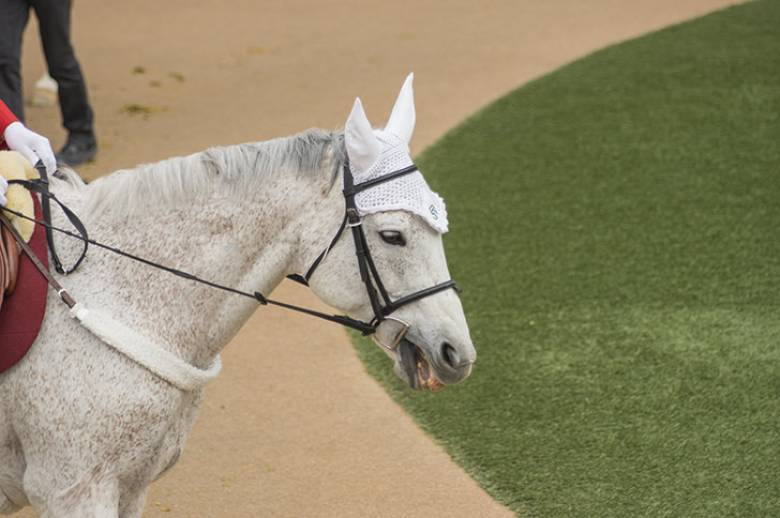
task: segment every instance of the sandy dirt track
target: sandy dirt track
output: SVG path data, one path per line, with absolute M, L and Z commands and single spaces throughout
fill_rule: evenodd
M 212 147 L 290 135 L 314 126 L 330 129 L 342 128 L 355 97 L 360 96 L 374 125 L 383 125 L 406 74 L 414 71 L 418 123 L 411 149 L 416 154 L 474 111 L 521 84 L 602 47 L 739 2 L 732 0 L 589 0 L 396 1 L 206 0 L 75 0 L 73 25 L 75 46 L 90 86 L 101 150 L 95 162 L 78 169 L 87 180 L 116 170 Z M 220 517 L 225 516 L 312 517 L 508 517 L 514 514 L 495 502 L 440 450 L 365 372 L 341 327 L 272 308 L 261 308 L 225 350 L 222 376 L 207 390 L 206 401 L 178 467 L 152 486 L 144 516 Z M 56 149 L 65 141 L 56 108 L 27 108 L 28 126 L 49 136 Z M 27 30 L 22 70 L 28 95 L 43 69 L 35 22 Z M 303 289 L 285 282 L 274 294 L 275 299 L 327 309 Z M 476 363 L 474 376 L 486 375 Z M 35 516 L 28 508 L 16 516 Z

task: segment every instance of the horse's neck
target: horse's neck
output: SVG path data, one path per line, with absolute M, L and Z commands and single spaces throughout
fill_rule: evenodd
M 289 273 L 300 272 L 305 267 L 303 263 L 313 259 L 311 250 L 301 250 L 302 234 L 321 236 L 324 244 L 339 222 L 339 200 L 330 195 L 324 196 L 325 189 L 299 177 L 270 179 L 254 192 L 230 198 L 221 198 L 205 195 L 171 209 L 165 205 L 153 206 L 128 218 L 112 215 L 88 221 L 90 237 L 163 265 L 182 270 L 206 280 L 250 293 L 257 291 L 267 296 Z M 123 323 L 160 340 L 162 345 L 188 360 L 205 365 L 225 346 L 257 307 L 256 301 L 177 277 L 134 261 L 91 247 L 87 260 L 72 279 L 78 283 L 76 295 L 86 303 L 110 312 Z

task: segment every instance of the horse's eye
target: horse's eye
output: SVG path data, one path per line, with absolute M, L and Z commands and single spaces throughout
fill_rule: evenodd
M 402 233 L 398 231 L 381 231 L 380 235 L 384 242 L 391 245 L 400 246 L 405 246 L 406 242 L 404 238 Z

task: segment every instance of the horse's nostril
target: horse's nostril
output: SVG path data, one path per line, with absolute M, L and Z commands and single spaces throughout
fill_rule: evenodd
M 460 355 L 456 349 L 450 344 L 445 342 L 442 347 L 442 355 L 446 363 L 449 367 L 454 369 L 460 367 Z

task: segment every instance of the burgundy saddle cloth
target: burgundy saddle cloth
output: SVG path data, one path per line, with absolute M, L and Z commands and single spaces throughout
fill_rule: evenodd
M 12 295 L 5 297 L 0 312 L 0 374 L 11 367 L 24 357 L 39 333 L 45 313 L 48 285 L 46 280 L 26 254 L 22 253 L 19 257 L 19 267 L 15 290 Z M 48 252 L 44 229 L 37 225 L 28 244 L 44 265 L 48 267 Z M 41 208 L 37 196 L 33 196 L 36 220 L 42 220 Z

